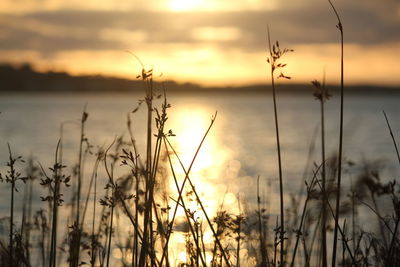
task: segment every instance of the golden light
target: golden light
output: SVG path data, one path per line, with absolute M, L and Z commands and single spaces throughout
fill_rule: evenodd
M 229 212 L 237 213 L 237 199 L 235 194 L 229 191 L 229 187 L 226 182 L 219 179 L 222 176 L 230 175 L 235 176 L 240 168 L 240 162 L 229 159 L 231 151 L 222 144 L 218 129 L 223 123 L 223 118 L 217 117 L 215 122 L 204 142 L 195 160 L 189 176 L 209 218 L 212 220 L 220 209 L 222 204 L 229 206 Z M 192 161 L 196 151 L 206 131 L 210 125 L 214 111 L 206 108 L 195 103 L 184 103 L 186 104 L 174 106 L 173 115 L 169 126 L 177 136 L 169 139 L 171 142 L 178 154 L 186 170 L 188 169 Z M 206 251 L 211 248 L 214 240 L 213 234 L 207 224 L 206 218 L 196 198 L 194 193 L 185 194 L 193 190 L 186 181 L 184 197 L 186 209 L 194 212 L 194 216 L 197 220 L 202 221 L 202 230 Z M 179 251 L 176 255 L 177 260 L 183 262 L 186 258 L 184 232 L 174 231 L 173 237 L 171 240 L 172 247 Z M 186 174 L 180 165 L 179 160 L 173 158 L 174 173 L 176 174 L 179 186 L 181 186 Z M 186 220 L 185 210 L 180 206 L 177 211 L 176 220 L 177 224 L 182 225 Z M 177 198 L 177 192 L 175 181 L 169 181 L 171 195 Z M 175 208 L 176 203 L 171 200 L 170 205 Z M 174 209 L 172 207 L 170 215 L 172 217 Z
M 181 263 L 186 263 L 187 257 L 186 253 L 187 252 L 183 251 L 179 253 L 178 259 L 180 262 Z
M 175 144 L 180 158 L 185 166 L 185 168 L 189 168 L 189 166 L 192 161 L 196 151 L 211 121 L 212 112 L 199 108 L 184 108 L 179 110 L 175 118 L 175 122 L 172 126 L 173 131 L 177 136 Z M 200 171 L 207 169 L 218 162 L 216 147 L 216 140 L 215 136 L 210 135 L 204 143 L 194 163 L 191 174 L 195 174 Z M 183 168 L 176 168 L 178 173 L 184 174 Z
M 234 27 L 197 27 L 199 28 L 194 28 L 191 33 L 192 38 L 196 40 L 203 41 L 233 41 L 237 40 L 241 37 L 241 33 L 239 29 Z
M 169 9 L 172 11 L 180 12 L 181 11 L 188 11 L 193 10 L 200 6 L 200 3 L 201 5 L 203 1 L 201 0 L 171 0 L 169 3 Z

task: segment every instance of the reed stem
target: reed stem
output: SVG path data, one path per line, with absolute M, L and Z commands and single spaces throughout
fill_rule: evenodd
M 274 118 L 275 122 L 276 138 L 276 143 L 278 158 L 279 183 L 280 203 L 280 236 L 279 234 L 280 242 L 280 266 L 284 266 L 284 236 L 285 232 L 284 219 L 284 210 L 283 187 L 283 177 L 282 173 L 281 152 L 280 140 L 279 129 L 279 125 L 277 107 L 276 95 L 275 82 L 274 74 L 275 68 L 274 63 L 273 65 L 271 61 L 271 72 L 270 70 L 271 77 L 271 81 L 273 96 Z M 268 41 L 270 56 L 272 61 L 273 55 L 271 44 L 270 32 L 268 26 Z
M 336 199 L 335 222 L 333 242 L 332 253 L 332 262 L 331 267 L 335 267 L 336 263 L 336 256 L 338 233 L 339 226 L 340 208 L 341 186 L 342 164 L 342 159 L 343 137 L 343 123 L 344 89 L 344 47 L 343 28 L 341 20 L 338 13 L 336 9 L 330 0 L 328 0 L 329 4 L 330 4 L 335 15 L 338 21 L 337 27 L 340 32 L 341 63 L 340 90 L 341 94 L 340 99 L 340 118 L 339 141 L 338 164 L 337 192 Z

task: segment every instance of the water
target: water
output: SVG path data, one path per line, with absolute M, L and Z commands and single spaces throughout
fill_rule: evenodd
M 260 176 L 263 185 L 269 180 L 272 185 L 272 192 L 267 198 L 277 205 L 271 205 L 271 214 L 278 214 L 277 187 L 277 161 L 272 100 L 269 94 L 231 94 L 227 93 L 191 94 L 169 94 L 168 101 L 172 106 L 168 113 L 167 129 L 171 129 L 177 135 L 171 139 L 181 156 L 187 168 L 199 143 L 217 110 L 216 120 L 193 167 L 192 176 L 211 214 L 215 212 L 223 201 L 226 208 L 232 212 L 238 212 L 238 198 L 252 206 L 255 202 L 256 177 Z M 76 163 L 78 154 L 79 126 L 82 110 L 86 104 L 89 115 L 86 128 L 86 136 L 96 151 L 96 146 L 107 146 L 119 135 L 127 135 L 126 124 L 127 114 L 137 107 L 139 99 L 144 97 L 139 94 L 103 94 L 99 95 L 47 94 L 2 94 L 0 98 L 0 161 L 3 167 L 8 159 L 7 142 L 11 147 L 14 155 L 22 155 L 25 159 L 32 155 L 44 166 L 51 166 L 54 159 L 55 148 L 60 135 L 60 125 L 64 123 L 63 129 L 65 162 L 70 168 Z M 400 121 L 396 119 L 400 111 L 400 95 L 383 95 L 375 94 L 362 96 L 358 95 L 349 95 L 345 97 L 344 122 L 344 159 L 356 162 L 380 159 L 384 160 L 386 167 L 382 174 L 383 179 L 390 180 L 397 176 L 400 171 L 391 139 L 382 113 L 385 109 L 396 137 L 400 131 Z M 296 193 L 304 182 L 304 171 L 308 162 L 320 163 L 320 146 L 318 137 L 320 122 L 319 104 L 310 94 L 278 95 L 278 111 L 281 139 L 284 188 L 287 198 L 289 193 Z M 338 144 L 339 116 L 339 97 L 334 97 L 326 103 L 326 150 L 329 155 L 336 152 Z M 145 150 L 144 144 L 146 129 L 145 104 L 137 113 L 131 114 L 134 135 L 137 140 L 139 150 L 144 156 Z M 9 206 L 3 200 L 0 205 L 1 216 L 7 216 Z M 88 163 L 85 169 L 85 177 L 89 177 L 93 157 L 89 157 Z M 264 185 L 261 189 L 264 201 L 267 197 L 267 188 Z M 1 193 L 6 197 L 9 193 L 6 186 L 2 186 Z M 310 148 L 315 143 L 315 151 L 308 156 Z
M 73 157 L 76 142 L 79 138 L 79 121 L 85 103 L 89 114 L 86 135 L 93 145 L 102 145 L 113 140 L 115 136 L 126 133 L 126 114 L 136 107 L 141 95 L 40 95 L 1 95 L 0 100 L 0 133 L 1 139 L 0 160 L 6 161 L 7 152 L 6 147 L 7 141 L 12 147 L 14 152 L 26 157 L 32 154 L 40 158 L 45 164 L 52 161 L 55 147 L 60 135 L 59 131 L 61 122 L 69 122 L 63 127 L 67 147 L 65 151 Z M 169 126 L 180 139 L 180 133 L 188 131 L 200 138 L 214 113 L 218 111 L 217 119 L 210 135 L 216 142 L 218 147 L 228 155 L 226 161 L 234 159 L 241 161 L 243 171 L 250 176 L 260 175 L 271 178 L 276 177 L 275 129 L 273 118 L 272 101 L 268 95 L 225 94 L 170 95 L 168 99 L 172 106 L 169 112 Z M 400 111 L 399 105 L 400 95 L 374 95 L 368 96 L 348 95 L 345 100 L 344 141 L 344 153 L 348 159 L 358 160 L 364 156 L 368 158 L 384 158 L 391 162 L 395 161 L 394 148 L 382 113 L 384 109 L 388 115 L 395 134 L 400 131 L 400 123 L 396 118 Z M 319 103 L 308 95 L 280 95 L 278 99 L 278 111 L 285 175 L 290 182 L 298 178 L 305 164 L 308 151 L 316 128 L 320 123 Z M 326 103 L 326 128 L 327 152 L 334 152 L 338 144 L 339 112 L 338 98 L 334 97 Z M 134 134 L 140 145 L 145 135 L 145 125 L 144 106 L 140 111 L 132 115 Z M 318 162 L 318 154 L 312 159 Z M 192 142 L 200 142 L 193 137 Z

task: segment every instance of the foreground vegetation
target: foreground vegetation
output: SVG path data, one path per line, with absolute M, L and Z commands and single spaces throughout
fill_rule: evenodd
M 192 167 L 217 118 L 217 113 L 213 116 L 199 143 L 189 166 L 184 166 L 176 149 L 169 140 L 176 135 L 166 127 L 169 105 L 165 91 L 154 87 L 152 70 L 143 69 L 138 78 L 143 82 L 146 94 L 133 113 L 140 108 L 147 109 L 145 151 L 139 152 L 132 129 L 131 116 L 127 118 L 128 136 L 116 138 L 111 144 L 95 149 L 84 132 L 89 115 L 85 107 L 80 120 L 80 136 L 75 166 L 65 166 L 63 159 L 63 135 L 55 147 L 53 166 L 44 166 L 30 158 L 26 163 L 22 157 L 14 155 L 12 146 L 8 145 L 8 161 L 0 177 L 2 181 L 10 185 L 10 215 L 2 220 L 2 224 L 8 226 L 7 235 L 0 243 L 0 266 L 112 266 L 118 264 L 124 266 L 333 266 L 399 266 L 400 247 L 398 230 L 400 221 L 400 188 L 395 181 L 383 182 L 380 176 L 382 168 L 381 162 L 366 162 L 359 164 L 344 160 L 342 155 L 344 90 L 343 71 L 343 28 L 339 15 L 331 4 L 338 21 L 341 40 L 341 66 L 340 123 L 338 152 L 330 156 L 326 155 L 324 126 L 325 122 L 324 105 L 330 96 L 323 82 L 313 81 L 315 98 L 319 101 L 321 116 L 321 160 L 313 165 L 310 177 L 305 171 L 303 192 L 288 198 L 285 193 L 280 138 L 275 77 L 289 79 L 281 71 L 286 65 L 282 62 L 283 56 L 293 50 L 281 48 L 279 42 L 271 43 L 269 34 L 269 56 L 267 60 L 271 67 L 271 81 L 274 107 L 277 153 L 277 167 L 279 182 L 279 215 L 274 217 L 266 207 L 259 192 L 262 185 L 257 177 L 257 202 L 254 208 L 234 214 L 222 208 L 215 214 L 208 214 L 205 207 L 206 199 L 202 199 L 191 177 Z M 172 237 L 180 233 L 185 240 L 184 258 L 180 257 Z M 369 221 L 376 218 L 376 232 L 362 227 L 366 208 L 370 210 Z M 400 157 L 389 119 L 384 115 L 400 165 Z M 85 167 L 91 157 L 93 169 L 89 178 L 85 174 Z M 15 197 L 22 198 L 23 210 L 15 210 Z M 355 177 L 351 182 L 341 184 L 345 173 Z M 391 204 L 387 217 L 381 208 L 380 203 Z M 177 222 L 178 210 L 183 210 L 184 222 Z M 43 202 L 42 208 L 36 210 L 32 207 L 38 200 Z M 166 183 L 173 183 L 174 193 L 167 189 Z M 196 209 L 190 209 L 189 203 L 195 203 Z M 179 172 L 184 173 L 183 177 L 178 177 Z M 16 214 L 21 214 L 19 223 Z M 112 255 L 119 255 L 116 261 Z M 206 238 L 208 232 L 212 238 Z M 284 202 L 290 200 L 290 205 Z

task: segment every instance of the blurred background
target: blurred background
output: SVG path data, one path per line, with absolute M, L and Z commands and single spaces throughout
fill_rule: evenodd
M 320 76 L 325 65 L 328 83 L 337 83 L 339 75 L 339 32 L 334 28 L 337 22 L 327 1 L 313 0 L 266 1 L 258 0 L 122 0 L 118 1 L 104 0 L 97 1 L 29 0 L 2 0 L 0 4 L 0 63 L 30 63 L 36 69 L 42 71 L 54 70 L 77 74 L 101 74 L 133 79 L 141 67 L 127 51 L 131 51 L 141 58 L 146 67 L 151 67 L 168 79 L 184 82 L 194 82 L 203 85 L 231 86 L 264 83 L 266 78 L 267 24 L 271 30 L 272 39 L 281 41 L 281 46 L 296 50 L 284 60 L 288 65 L 287 70 L 293 77 L 293 82 L 306 83 Z M 357 0 L 353 1 L 337 0 L 335 4 L 342 17 L 345 36 L 346 84 L 365 84 L 397 86 L 400 81 L 399 71 L 400 67 L 400 5 L 398 0 Z

